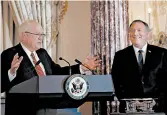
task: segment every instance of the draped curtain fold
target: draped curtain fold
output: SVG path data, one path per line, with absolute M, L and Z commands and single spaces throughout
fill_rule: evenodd
M 100 70 L 96 70 L 98 74 L 111 74 L 111 69 L 115 52 L 124 48 L 130 44 L 128 37 L 129 15 L 128 17 L 128 1 L 120 0 L 118 1 L 91 1 L 91 53 L 94 55 L 99 55 L 102 60 L 102 62 Z M 109 102 L 93 102 L 93 114 L 100 115 L 100 112 L 104 111 L 105 108 L 108 114 L 109 115 L 110 115 L 111 111 L 109 110 L 111 110 L 110 106 L 111 102 L 107 101 Z
M 167 49 L 167 12 L 166 14 L 167 10 L 167 1 L 152 1 L 149 3 L 152 10 L 152 14 L 151 17 L 152 19 L 150 23 L 152 22 L 152 25 L 149 26 L 153 27 L 152 30 L 152 34 L 151 38 L 149 42 L 154 45 L 156 45 Z
M 1 35 L 0 40 L 2 44 L 3 42 L 3 27 L 2 14 L 2 2 L 0 2 L 0 26 L 1 24 L 0 29 L 0 37 Z M 3 49 L 3 45 L 0 45 L 0 53 Z
M 12 9 L 13 13 L 14 20 L 17 27 L 23 22 L 27 20 L 35 20 L 41 24 L 43 28 L 44 32 L 46 35 L 46 36 L 43 40 L 43 48 L 45 48 L 49 53 L 51 55 L 53 40 L 57 39 L 56 38 L 56 35 L 53 35 L 58 33 L 58 27 L 57 29 L 59 23 L 58 22 L 58 16 L 52 16 L 53 12 L 57 12 L 55 11 L 58 10 L 57 4 L 59 3 L 56 1 L 9 1 L 10 8 Z M 59 15 L 55 13 L 54 15 Z M 55 52 L 55 49 L 54 50 Z
M 91 50 L 92 54 L 96 55 L 100 55 L 100 56 L 102 59 L 103 60 L 101 69 L 100 70 L 101 74 L 110 74 L 111 72 L 111 67 L 116 50 L 117 51 L 124 48 L 130 44 L 128 37 L 128 28 L 129 24 L 128 17 L 128 2 L 123 0 L 119 0 L 121 1 L 92 1 L 91 4 Z
M 9 47 L 11 47 L 13 43 L 13 34 L 8 34 L 12 32 L 13 32 L 13 17 L 11 15 L 11 11 L 9 7 L 8 8 L 8 3 L 7 1 L 3 1 L 2 3 L 1 1 L 1 9 L 0 9 L 2 12 L 1 14 L 2 18 L 1 16 L 2 21 L 1 28 L 2 26 L 1 30 L 2 34 L 0 41 L 2 44 L 0 51 L 1 51 L 1 52 Z

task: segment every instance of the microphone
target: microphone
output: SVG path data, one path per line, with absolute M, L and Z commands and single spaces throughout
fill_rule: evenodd
M 77 59 L 75 59 L 75 62 L 85 67 L 92 72 L 93 75 L 95 75 L 94 71 L 92 71 L 89 67 L 85 66 L 82 62 Z
M 61 57 L 59 57 L 59 60 L 62 60 L 66 62 L 67 64 L 68 62 L 69 68 L 69 74 L 71 77 L 72 72 L 71 71 L 71 66 L 69 62 Z

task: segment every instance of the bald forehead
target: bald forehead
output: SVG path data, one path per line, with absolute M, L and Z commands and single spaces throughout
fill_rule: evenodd
M 28 29 L 35 30 L 42 31 L 42 28 L 40 24 L 36 22 L 32 22 L 31 24 L 30 22 L 30 28 Z
M 26 22 L 25 25 L 25 26 L 30 27 L 27 29 L 40 28 L 42 29 L 41 25 L 35 21 L 28 21 L 30 22 Z

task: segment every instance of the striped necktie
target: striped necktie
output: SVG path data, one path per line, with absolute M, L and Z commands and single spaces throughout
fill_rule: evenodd
M 41 76 L 45 76 L 45 75 L 40 65 L 39 64 L 37 65 L 36 66 L 37 61 L 35 57 L 34 53 L 31 53 L 31 56 L 33 60 L 34 65 L 36 65 L 35 67 L 36 73 L 37 71 L 38 76 L 43 77 Z

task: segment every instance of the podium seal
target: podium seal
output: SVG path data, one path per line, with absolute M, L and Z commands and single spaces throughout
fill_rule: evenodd
M 89 91 L 88 92 L 89 88 L 89 85 L 87 80 L 85 76 L 80 74 L 75 74 L 71 76 L 70 76 L 65 83 L 65 90 L 71 98 L 75 99 L 76 100 L 80 100 L 86 97 Z

